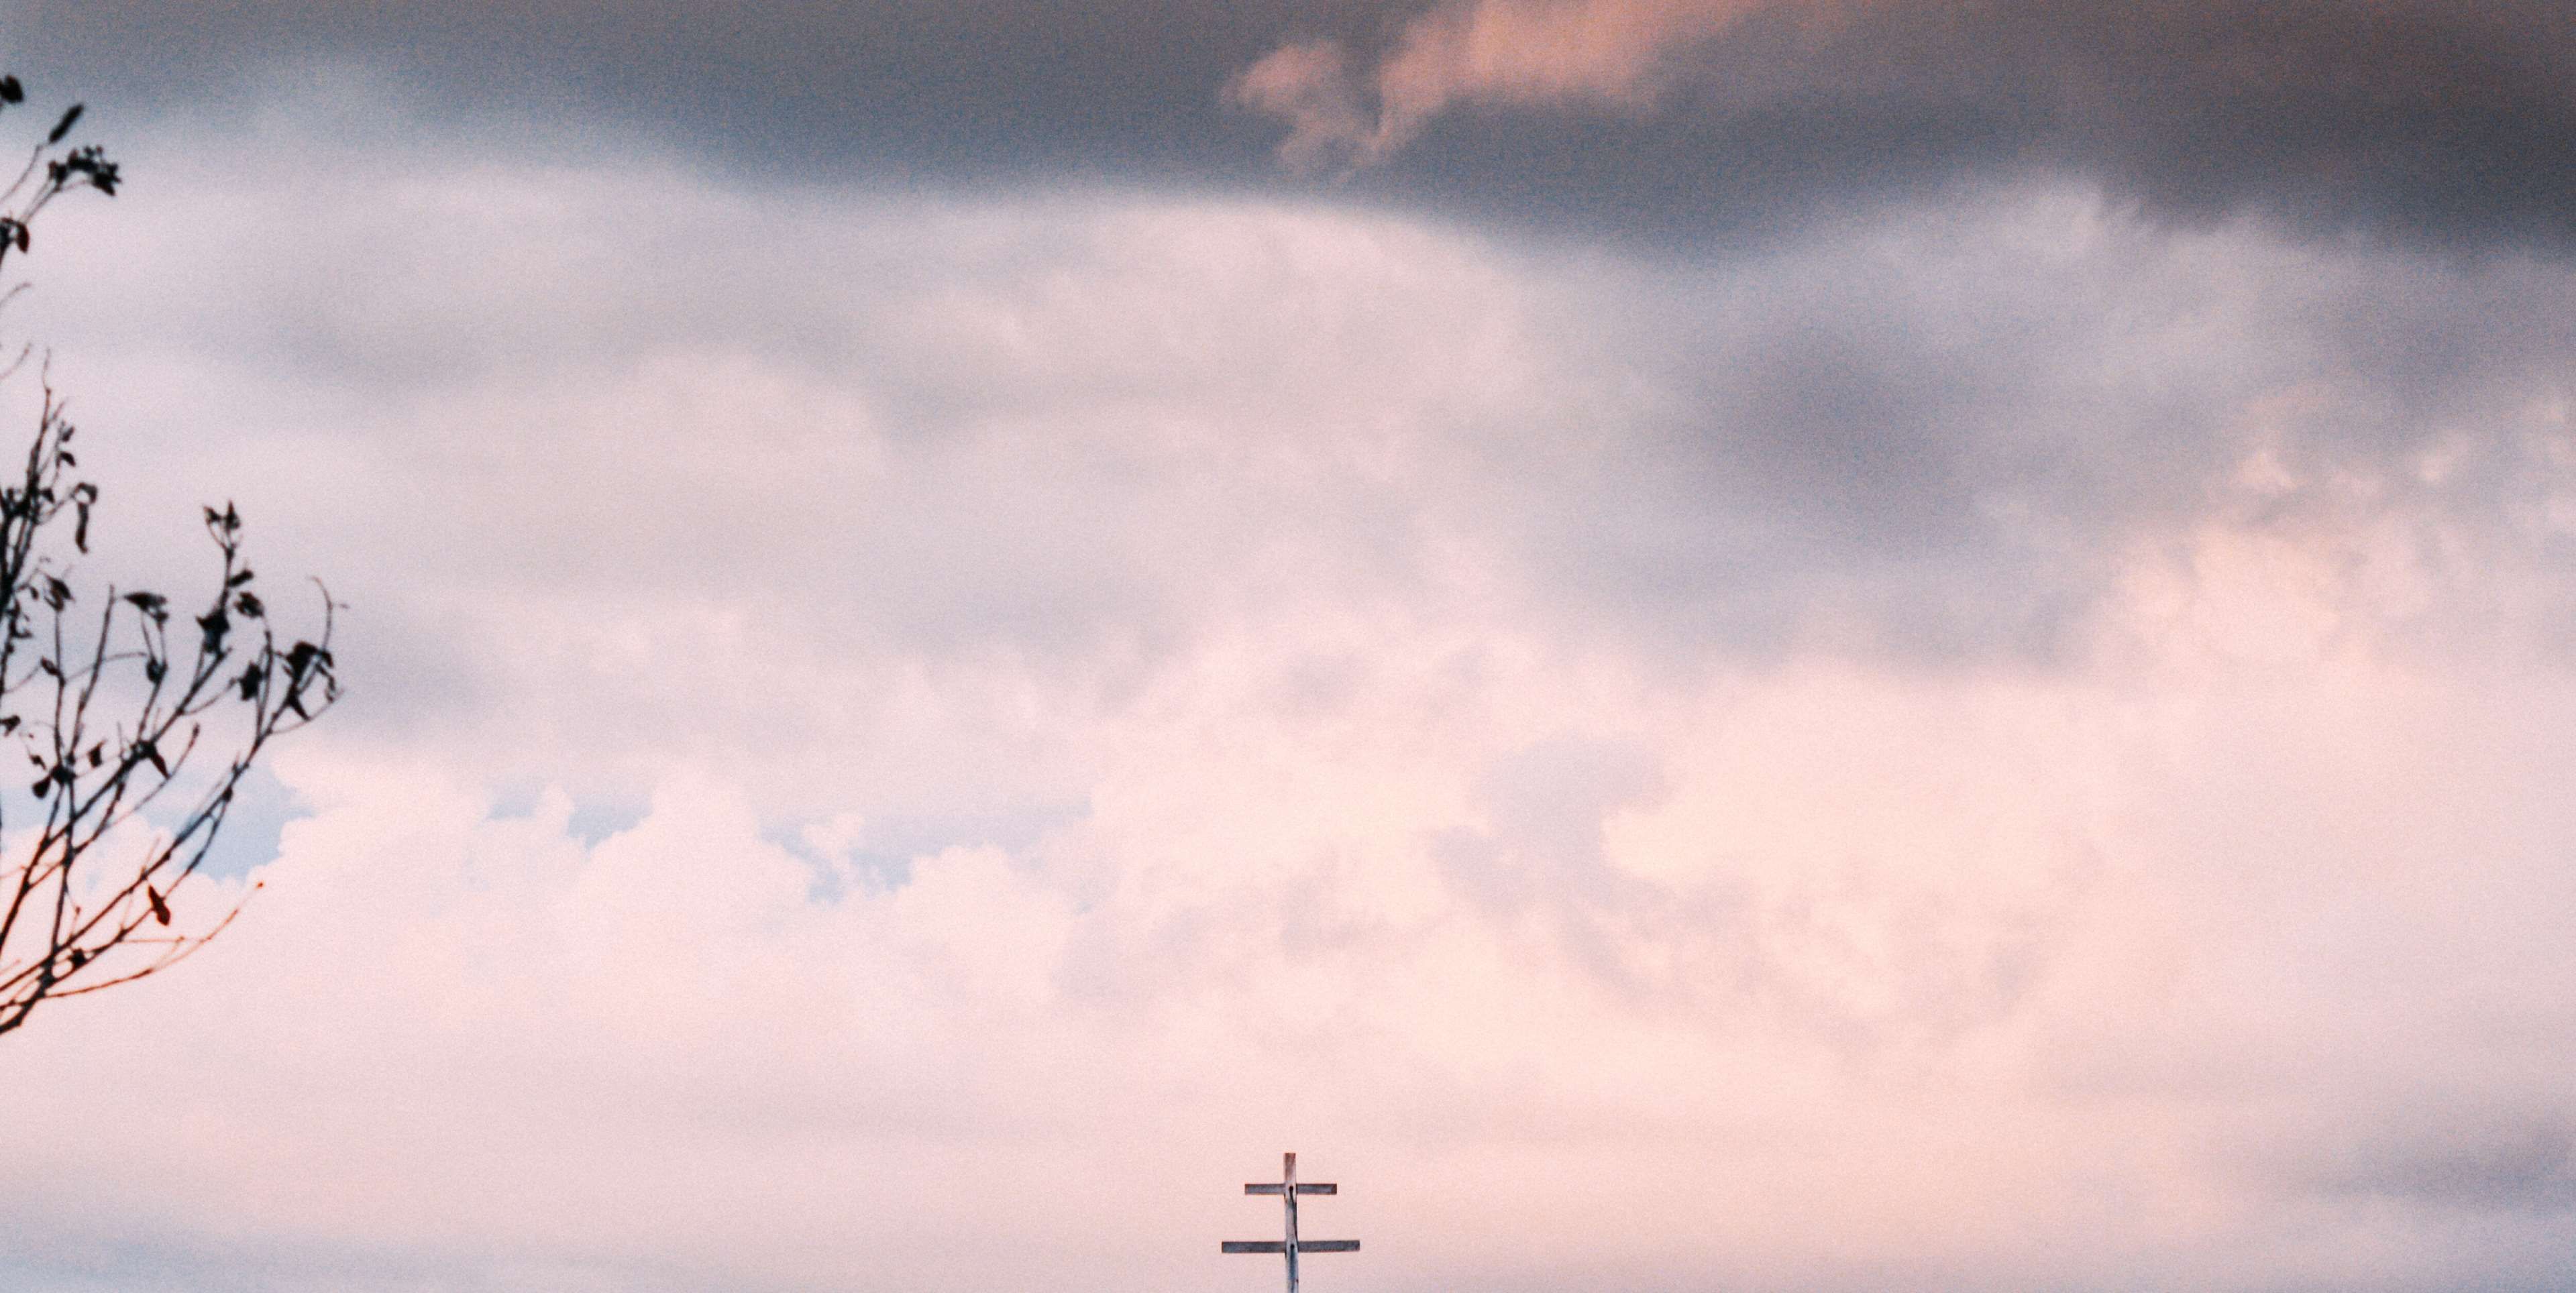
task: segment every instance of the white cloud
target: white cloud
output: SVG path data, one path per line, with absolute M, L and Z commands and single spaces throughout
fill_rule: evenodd
M 584 847 L 553 795 L 530 818 L 489 819 L 482 793 L 427 772 L 291 758 L 285 775 L 314 798 L 245 924 L 182 976 L 56 1013 L 13 1046 L 8 1191 L 51 1207 L 22 1258 L 138 1228 L 206 1263 L 266 1247 L 345 1262 L 407 1254 L 459 1272 L 595 1267 L 617 1287 L 835 1284 L 1000 1288 L 1097 1256 L 1075 1287 L 1228 1275 L 1196 1242 L 1253 1226 L 1226 1188 L 1287 1143 L 1346 1181 L 1377 1285 L 1593 1270 L 1623 1286 L 1681 1267 L 1772 1285 L 1892 1265 L 1961 1287 L 2113 1282 L 2135 1261 L 2189 1283 L 2359 1277 L 2367 1254 L 2301 1255 L 2302 1214 L 2341 1226 L 2393 1209 L 2457 1270 L 2486 1270 L 2467 1236 L 2512 1216 L 2526 1240 L 2565 1226 L 2548 1150 L 2573 1112 L 2553 1079 L 2568 1018 L 2562 854 L 2576 821 L 2547 809 L 2551 742 L 2576 706 L 2563 678 L 2440 679 L 2349 659 L 2205 671 L 2194 687 L 1958 680 L 1804 666 L 1683 694 L 1603 664 L 1570 671 L 1548 653 L 1375 634 L 1369 675 L 1326 713 L 1283 711 L 1277 685 L 1298 654 L 1267 643 L 1202 656 L 1102 731 L 1092 815 L 1024 849 L 956 848 L 914 859 L 908 881 L 814 901 L 812 866 L 769 840 L 737 787 L 676 779 L 633 830 Z M 1517 768 L 1568 768 L 1561 732 L 1606 733 L 1656 770 L 1640 793 L 1493 800 Z M 1486 876 L 1455 874 L 1457 837 L 1490 841 Z M 1545 1217 L 1569 1240 L 1539 1246 L 1513 1232 Z M 1469 1169 L 1513 1172 L 1459 1197 Z M 1058 1174 L 1101 1185 L 1063 1199 Z

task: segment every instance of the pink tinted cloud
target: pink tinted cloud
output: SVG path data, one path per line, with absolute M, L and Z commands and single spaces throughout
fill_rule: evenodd
M 2570 964 L 2548 916 L 2576 897 L 2557 862 L 2576 817 L 2545 803 L 2553 742 L 2576 708 L 2564 678 L 2482 666 L 2447 676 L 2275 630 L 2187 561 L 2068 679 L 1932 678 L 1813 661 L 1689 685 L 1491 634 L 1307 613 L 1298 627 L 1204 642 L 1133 706 L 1083 735 L 1098 759 L 1091 814 L 1026 848 L 943 848 L 829 897 L 749 807 L 751 787 L 679 769 L 631 829 L 585 843 L 560 795 L 498 818 L 462 767 L 329 756 L 285 765 L 318 812 L 292 827 L 252 920 L 187 975 L 59 1016 L 2 1057 L 18 1114 L 0 1126 L 0 1189 L 39 1230 L 70 1237 L 143 1234 L 196 1255 L 248 1243 L 336 1262 L 401 1251 L 503 1288 L 717 1286 L 1108 1289 L 1155 1283 L 1258 1287 L 1206 1250 L 1248 1225 L 1233 1179 L 1292 1144 L 1345 1182 L 1332 1222 L 1371 1242 L 1354 1287 L 1664 1288 L 1688 1276 L 1794 1288 L 1900 1270 L 1915 1287 L 2261 1286 L 2371 1274 L 2370 1248 L 2312 1237 L 2395 1212 L 2425 1269 L 2492 1270 L 2462 1248 L 2501 1213 L 2523 1238 L 2551 1233 L 2549 1137 L 2576 1115 L 2553 1080 Z M 1282 690 L 1310 660 L 1359 653 L 1366 662 L 1328 704 Z M 2179 605 L 2227 633 L 2168 652 L 2134 636 Z M 1526 756 L 1573 741 L 1653 770 L 1585 788 L 1600 759 Z
M 97 386 L 101 452 L 257 459 L 269 422 L 186 421 L 282 407 L 313 366 L 362 392 L 298 417 L 366 502 L 294 490 L 258 514 L 369 573 L 366 620 L 451 623 L 410 658 L 353 651 L 351 668 L 441 723 L 327 731 L 280 766 L 317 812 L 290 828 L 253 918 L 186 975 L 58 1017 L 0 1055 L 18 1112 L 0 1123 L 0 1190 L 48 1253 L 146 1239 L 226 1279 L 303 1259 L 313 1288 L 412 1287 L 1261 1287 L 1274 1275 L 1210 1251 L 1251 1224 L 1230 1188 L 1292 1146 L 1346 1185 L 1334 1225 L 1371 1242 L 1349 1287 L 1445 1288 L 2346 1286 L 2395 1271 L 2427 1289 L 2504 1278 L 2566 1238 L 2569 841 L 2561 748 L 2576 708 L 2555 632 L 2576 469 L 2556 364 L 2459 412 L 2438 452 L 2379 461 L 2352 434 L 2368 375 L 2306 359 L 2295 299 L 2401 305 L 2368 265 L 2224 231 L 2162 240 L 2061 196 L 1866 226 L 1864 244 L 1767 249 L 1651 289 L 1392 218 L 1151 198 L 893 203 L 861 193 L 737 194 L 680 172 L 491 165 L 309 181 L 295 238 L 253 225 L 207 260 L 193 234 L 266 207 L 211 157 L 195 198 L 116 212 L 154 263 L 84 266 L 133 295 L 190 267 L 273 285 L 259 310 L 214 278 L 201 303 L 72 331 L 63 370 L 176 375 Z M 1653 413 L 1712 394 L 1652 365 L 1657 317 L 1733 356 L 1744 338 L 1861 335 L 1869 314 L 2054 382 L 1994 416 L 2076 460 L 2131 434 L 2219 459 L 2181 518 L 2071 533 L 2108 571 L 2062 658 L 1926 664 L 1850 649 L 1856 598 L 1830 572 L 1776 652 L 1657 643 L 1535 573 L 1530 518 L 1571 514 L 1654 541 L 1753 507 L 1661 457 L 1596 496 L 1583 483 L 1659 442 L 1714 456 L 1768 429 L 1748 421 L 1676 437 Z M 870 815 L 907 796 L 1068 796 L 1079 809 L 1025 838 L 900 845 Z M 496 813 L 513 778 L 592 783 L 628 767 L 659 792 L 630 828 L 598 840 L 560 795 Z M 389 268 L 378 232 L 423 209 L 478 223 Z M 475 687 L 443 691 L 416 658 L 499 643 Z M 2208 401 L 2140 427 L 2123 410 L 2178 388 Z M 2522 267 L 2512 302 L 2549 306 L 2565 279 Z M 687 241 L 696 267 L 660 280 L 630 268 Z M 1142 570 L 1153 600 L 1068 596 Z M 2079 363 L 1994 320 L 2046 317 Z M 1024 637 L 958 627 L 1037 604 Z M 1980 507 L 2050 502 L 1994 477 Z
M 1755 6 L 1752 0 L 1476 0 L 1441 5 L 1410 20 L 1383 61 L 1354 74 L 1345 49 L 1330 41 L 1284 45 L 1247 69 L 1228 89 L 1231 99 L 1282 119 L 1291 128 L 1280 154 L 1291 165 L 1310 168 L 1328 162 L 1367 165 L 1401 148 L 1428 122 L 1454 105 L 1483 103 L 1524 105 L 1571 100 L 1637 108 L 1651 100 L 1664 59 L 1693 42 L 1715 35 Z

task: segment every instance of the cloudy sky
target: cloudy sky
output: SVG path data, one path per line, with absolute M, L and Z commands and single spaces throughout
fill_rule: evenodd
M 337 4 L 0 3 L 0 54 L 45 115 L 78 97 L 129 186 L 50 209 L 0 329 L 48 348 L 106 498 L 85 579 L 202 579 L 196 505 L 238 499 L 264 575 L 318 574 L 341 600 L 345 707 L 278 750 L 191 912 L 265 885 L 232 933 L 170 976 L 46 1009 L 0 1047 L 0 1286 L 37 1293 L 167 1290 L 1260 1290 L 1278 1262 L 1216 1253 L 1278 1222 L 1239 1190 L 1290 1150 L 1343 1189 L 1304 1228 L 1367 1247 L 1306 1265 L 1314 1290 L 2548 1290 L 2576 1283 L 2576 563 L 2576 22 L 2560 0 L 948 0 Z

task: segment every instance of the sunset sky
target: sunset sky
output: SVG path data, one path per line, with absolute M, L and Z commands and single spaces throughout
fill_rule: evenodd
M 168 976 L 46 1009 L 0 1043 L 0 1290 L 423 1293 L 1247 1293 L 1279 1287 L 1278 1259 L 1218 1255 L 1219 1240 L 1276 1238 L 1279 1152 L 1343 1192 L 1306 1205 L 1304 1232 L 1366 1247 L 1305 1262 L 1307 1293 L 2564 1289 L 2576 1285 L 2576 16 L 2565 0 L 458 0 L 410 5 L 0 0 L 0 58 L 36 106 L 0 120 L 12 148 L 75 98 L 128 184 L 47 210 L 0 336 L 48 348 L 105 496 L 84 578 L 188 587 L 212 569 L 196 507 L 236 499 L 281 608 L 308 572 L 339 597 L 345 706 L 276 750 L 187 914 L 266 886 L 223 940 Z M 30 372 L 0 397 L 23 436 Z

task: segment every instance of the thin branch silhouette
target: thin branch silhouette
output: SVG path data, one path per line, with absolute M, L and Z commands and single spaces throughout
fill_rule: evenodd
M 320 628 L 310 639 L 280 633 L 243 553 L 241 517 L 232 504 L 204 510 L 205 529 L 220 559 L 215 585 L 174 628 L 171 600 L 156 591 L 106 589 L 93 600 L 75 591 L 73 562 L 88 552 L 99 487 L 80 475 L 73 424 L 46 371 L 37 426 L 16 479 L 0 486 L 0 740 L 15 741 L 33 771 L 24 793 L 0 793 L 0 1034 L 15 1030 L 42 1003 L 130 983 L 174 966 L 231 925 L 249 893 L 208 923 L 181 925 L 170 900 L 205 864 L 247 777 L 271 741 L 317 720 L 341 695 L 330 644 L 337 607 L 320 583 Z M 30 253 L 34 220 L 54 199 L 81 187 L 114 197 L 122 175 L 99 147 L 67 142 L 83 111 L 76 103 L 61 116 L 0 197 L 0 260 Z M 0 114 L 25 100 L 18 78 L 0 75 Z M 22 348 L 0 379 L 19 373 L 30 352 Z

